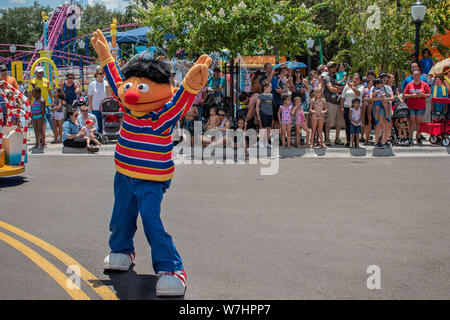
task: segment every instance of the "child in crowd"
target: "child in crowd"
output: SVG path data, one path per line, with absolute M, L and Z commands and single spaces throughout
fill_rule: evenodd
M 32 117 L 32 123 L 35 134 L 35 138 L 36 142 L 35 144 L 35 148 L 42 148 L 45 144 L 44 118 L 46 112 L 46 108 L 45 101 L 41 95 L 41 89 L 38 87 L 34 87 L 31 93 L 33 100 L 31 107 Z
M 341 86 L 345 86 L 346 81 L 347 77 L 347 74 L 345 70 L 346 68 L 344 63 L 340 63 L 338 67 L 338 72 L 336 73 L 336 77 L 337 85 Z
M 359 136 L 361 132 L 361 114 L 360 103 L 361 103 L 360 99 L 356 98 L 352 100 L 352 107 L 350 110 L 349 117 L 351 121 L 350 122 L 351 145 L 350 147 L 359 148 Z
M 293 103 L 294 105 L 292 110 L 292 114 L 295 118 L 296 141 L 297 147 L 300 148 L 300 135 L 302 128 L 306 133 L 305 147 L 308 148 L 310 147 L 309 141 L 310 137 L 310 131 L 308 128 L 305 117 L 304 110 L 302 106 L 302 99 L 299 97 L 295 97 Z
M 285 148 L 286 146 L 285 140 L 287 140 L 287 147 L 290 148 L 291 137 L 292 115 L 292 110 L 291 99 L 289 95 L 284 95 L 286 96 L 282 96 L 282 100 L 283 104 L 280 107 L 278 113 L 278 118 L 280 119 L 281 125 L 281 140 L 282 144 L 281 148 Z
M 320 87 L 319 87 L 314 90 L 313 98 L 311 100 L 310 105 L 311 123 L 312 128 L 311 133 L 311 141 L 314 141 L 314 137 L 317 132 L 319 144 L 323 148 L 327 148 L 324 143 L 323 138 L 323 127 L 325 120 L 325 115 L 327 112 L 327 106 L 326 101 L 323 97 L 322 91 Z
M 375 120 L 375 125 L 377 125 L 379 120 L 380 120 L 380 117 L 386 116 L 388 108 L 387 102 L 384 100 L 387 96 L 387 92 L 385 87 L 382 82 L 381 79 L 378 78 L 373 81 L 374 86 L 371 92 L 371 96 L 370 97 L 373 102 L 373 116 Z
M 397 130 L 399 133 L 400 143 L 403 143 L 407 141 L 408 136 L 407 132 L 408 128 L 408 118 L 404 117 L 401 118 L 397 120 Z
M 444 75 L 440 74 L 435 77 L 435 84 L 431 90 L 431 98 L 449 98 L 448 89 L 443 85 L 444 79 Z M 438 122 L 444 120 L 446 116 L 447 112 L 448 104 L 442 103 L 433 102 L 432 105 L 431 116 L 432 114 L 432 121 Z
M 272 87 L 271 83 L 267 79 L 262 82 L 263 93 L 258 96 L 256 104 L 256 114 L 258 118 L 260 130 L 260 147 L 265 147 L 266 141 L 270 146 L 270 132 L 272 127 L 273 121 L 273 108 L 272 104 L 273 102 Z
M 234 148 L 242 148 L 243 145 L 245 149 L 245 156 L 248 156 L 247 148 L 248 148 L 249 141 L 249 137 L 246 136 L 245 125 L 245 121 L 242 117 L 237 120 L 237 127 L 235 132 L 234 141 Z
M 84 126 L 81 128 L 80 133 L 84 133 L 85 135 L 84 139 L 86 140 L 88 149 L 93 148 L 93 146 L 91 146 L 90 142 L 92 142 L 97 146 L 101 146 L 100 142 L 95 138 L 94 133 L 95 133 L 94 122 L 92 119 L 87 119 Z
M 210 108 L 209 113 L 210 111 L 210 116 L 205 126 L 205 130 L 212 130 L 216 128 L 219 125 L 220 121 L 220 120 L 217 114 L 217 107 L 214 106 Z
M 59 88 L 54 91 L 53 101 L 50 107 L 53 117 L 53 121 L 55 129 L 55 131 L 57 135 L 54 140 L 53 143 L 62 143 L 63 126 L 64 114 L 63 106 L 65 105 L 65 95 L 60 88 Z

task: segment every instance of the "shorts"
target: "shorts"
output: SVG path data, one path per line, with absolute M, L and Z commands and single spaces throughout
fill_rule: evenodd
M 361 125 L 356 126 L 352 123 L 350 123 L 350 134 L 360 134 L 361 132 Z
M 425 113 L 426 109 L 414 109 L 408 108 L 410 112 L 410 117 L 413 116 L 418 116 L 423 117 Z
M 32 119 L 40 119 L 42 116 L 42 114 L 33 114 L 32 117 Z
M 271 115 L 267 115 L 263 113 L 260 113 L 261 123 L 262 128 L 272 127 L 273 120 L 273 116 Z
M 63 120 L 64 116 L 64 113 L 62 112 L 54 112 L 53 119 L 58 121 L 59 120 Z
M 328 127 L 334 127 L 338 126 L 341 128 L 345 128 L 345 120 L 343 116 L 340 111 L 340 107 L 339 105 L 328 102 L 327 103 L 327 112 L 325 115 L 325 122 Z
M 194 133 L 194 120 L 185 120 L 184 123 L 183 128 L 186 129 L 192 136 Z
M 372 114 L 374 118 L 375 116 L 375 111 L 377 106 L 379 108 L 378 115 L 381 116 L 386 116 L 386 112 L 384 106 L 382 105 L 375 106 L 374 104 L 372 111 Z

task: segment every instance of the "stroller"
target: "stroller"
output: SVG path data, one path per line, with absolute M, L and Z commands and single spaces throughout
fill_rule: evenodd
M 391 137 L 391 141 L 393 145 L 398 145 L 400 141 L 399 136 L 400 136 L 398 130 L 397 126 L 398 122 L 401 118 L 409 118 L 409 114 L 410 114 L 409 110 L 406 104 L 404 103 L 398 103 L 393 106 L 394 111 L 393 112 L 392 116 Z
M 119 104 L 117 100 L 113 97 L 109 97 L 104 99 L 101 103 L 100 108 L 101 112 L 103 132 L 100 137 L 100 142 L 103 144 L 107 144 L 112 141 L 118 139 L 120 130 L 123 120 L 123 113 Z

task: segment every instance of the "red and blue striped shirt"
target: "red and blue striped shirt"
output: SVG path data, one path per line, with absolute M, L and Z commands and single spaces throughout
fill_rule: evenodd
M 187 87 L 184 81 L 171 100 L 159 109 L 138 117 L 123 105 L 118 95 L 117 82 L 125 80 L 115 62 L 111 59 L 103 68 L 108 81 L 115 97 L 122 107 L 124 114 L 123 122 L 120 132 L 115 151 L 115 167 L 117 171 L 130 177 L 146 180 L 161 181 L 166 181 L 172 179 L 174 172 L 173 149 L 173 131 L 176 126 L 178 121 L 191 107 L 198 92 Z

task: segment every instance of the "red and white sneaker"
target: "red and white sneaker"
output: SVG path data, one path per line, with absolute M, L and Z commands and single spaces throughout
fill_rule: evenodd
M 156 285 L 156 296 L 184 296 L 186 288 L 186 275 L 184 269 L 174 272 L 158 272 L 158 281 Z
M 118 253 L 111 253 L 104 259 L 103 268 L 109 270 L 115 270 L 128 271 L 135 258 L 135 253 L 130 254 Z

